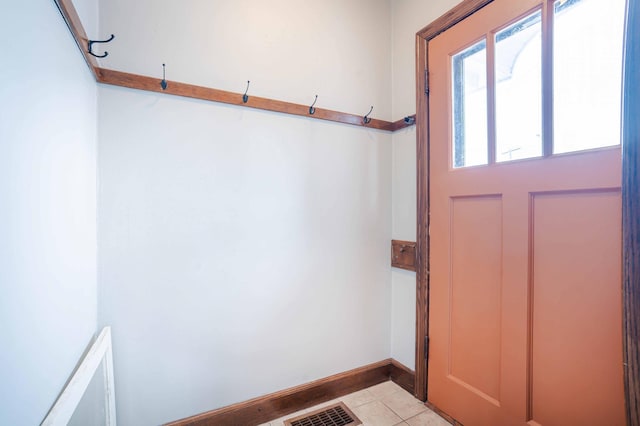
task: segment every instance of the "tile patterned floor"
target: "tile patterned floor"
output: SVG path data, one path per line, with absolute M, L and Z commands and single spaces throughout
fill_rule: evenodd
M 389 381 L 374 386 L 310 408 L 266 423 L 260 426 L 283 426 L 284 420 L 307 413 L 332 404 L 338 401 L 344 402 L 362 422 L 364 426 L 393 426 L 397 425 L 408 426 L 451 426 L 448 422 L 429 409 L 421 402 L 393 382 Z

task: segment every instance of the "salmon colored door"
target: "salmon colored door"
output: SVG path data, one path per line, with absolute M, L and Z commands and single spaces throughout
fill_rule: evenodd
M 428 400 L 466 426 L 567 425 L 621 426 L 625 424 L 622 370 L 621 259 L 621 156 L 619 144 L 619 111 L 624 1 L 576 0 L 554 1 L 530 0 L 496 0 L 429 42 L 430 202 L 430 254 Z M 602 26 L 613 26 L 619 18 L 619 29 L 598 33 Z M 590 27 L 589 20 L 597 19 L 601 26 Z M 591 65 L 597 66 L 597 73 L 585 73 Z

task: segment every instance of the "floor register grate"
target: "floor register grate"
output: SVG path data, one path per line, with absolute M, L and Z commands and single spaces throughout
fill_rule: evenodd
M 346 406 L 344 403 L 341 402 L 333 406 L 328 407 L 290 419 L 284 421 L 284 426 L 345 426 L 347 425 L 352 426 L 361 425 L 362 423 Z

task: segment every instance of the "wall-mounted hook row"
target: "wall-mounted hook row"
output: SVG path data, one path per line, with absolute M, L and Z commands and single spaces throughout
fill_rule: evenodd
M 113 33 L 108 39 L 104 40 L 88 40 L 88 53 L 93 56 L 97 58 L 104 58 L 108 56 L 108 52 L 106 51 L 101 55 L 95 54 L 93 51 L 93 45 L 97 43 L 108 43 L 112 41 L 115 37 Z
M 243 95 L 242 100 L 243 98 L 243 103 L 247 103 L 249 99 L 248 92 L 250 83 L 249 79 L 247 82 L 247 86 L 244 94 Z
M 244 103 L 242 93 L 231 92 L 213 88 L 200 86 L 174 81 L 168 81 L 164 77 L 159 86 L 157 78 L 123 72 L 109 69 L 98 68 L 98 82 L 117 86 L 162 93 L 233 105 L 318 119 L 392 132 L 409 126 L 403 119 L 393 122 L 375 119 L 370 116 L 373 109 L 365 116 L 318 108 L 313 106 L 299 104 L 273 99 L 251 96 L 250 102 Z M 309 114 L 312 107 L 313 114 Z
M 314 106 L 316 104 L 318 97 L 317 93 L 315 96 L 315 99 L 311 106 L 309 108 L 309 113 L 310 115 L 314 115 L 316 110 Z
M 199 86 L 166 80 L 166 65 L 163 63 L 163 78 L 158 85 L 158 78 L 101 68 L 95 57 L 106 57 L 106 52 L 102 55 L 97 55 L 91 51 L 94 43 L 106 43 L 114 39 L 114 34 L 107 40 L 89 40 L 83 27 L 72 0 L 54 0 L 61 14 L 85 59 L 88 66 L 97 82 L 122 87 L 153 92 L 157 92 L 214 102 L 248 107 L 263 110 L 324 120 L 392 132 L 412 125 L 401 119 L 394 122 L 370 118 L 371 111 L 364 117 L 360 115 L 347 113 L 325 109 L 315 108 L 315 102 L 311 107 L 273 99 L 252 97 L 250 103 L 244 102 L 244 95 L 208 87 Z
M 371 123 L 371 118 L 369 116 L 372 112 L 374 107 L 372 105 L 369 111 L 363 118 L 363 122 L 365 125 Z

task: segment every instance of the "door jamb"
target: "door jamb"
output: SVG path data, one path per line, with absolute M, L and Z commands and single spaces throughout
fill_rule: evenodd
M 640 204 L 637 199 L 640 188 L 640 124 L 637 119 L 640 108 L 640 86 L 636 77 L 640 69 L 640 31 L 632 24 L 640 18 L 640 0 L 627 0 L 625 31 L 625 52 L 623 80 L 622 177 L 623 285 L 623 359 L 627 425 L 632 426 L 640 426 Z

